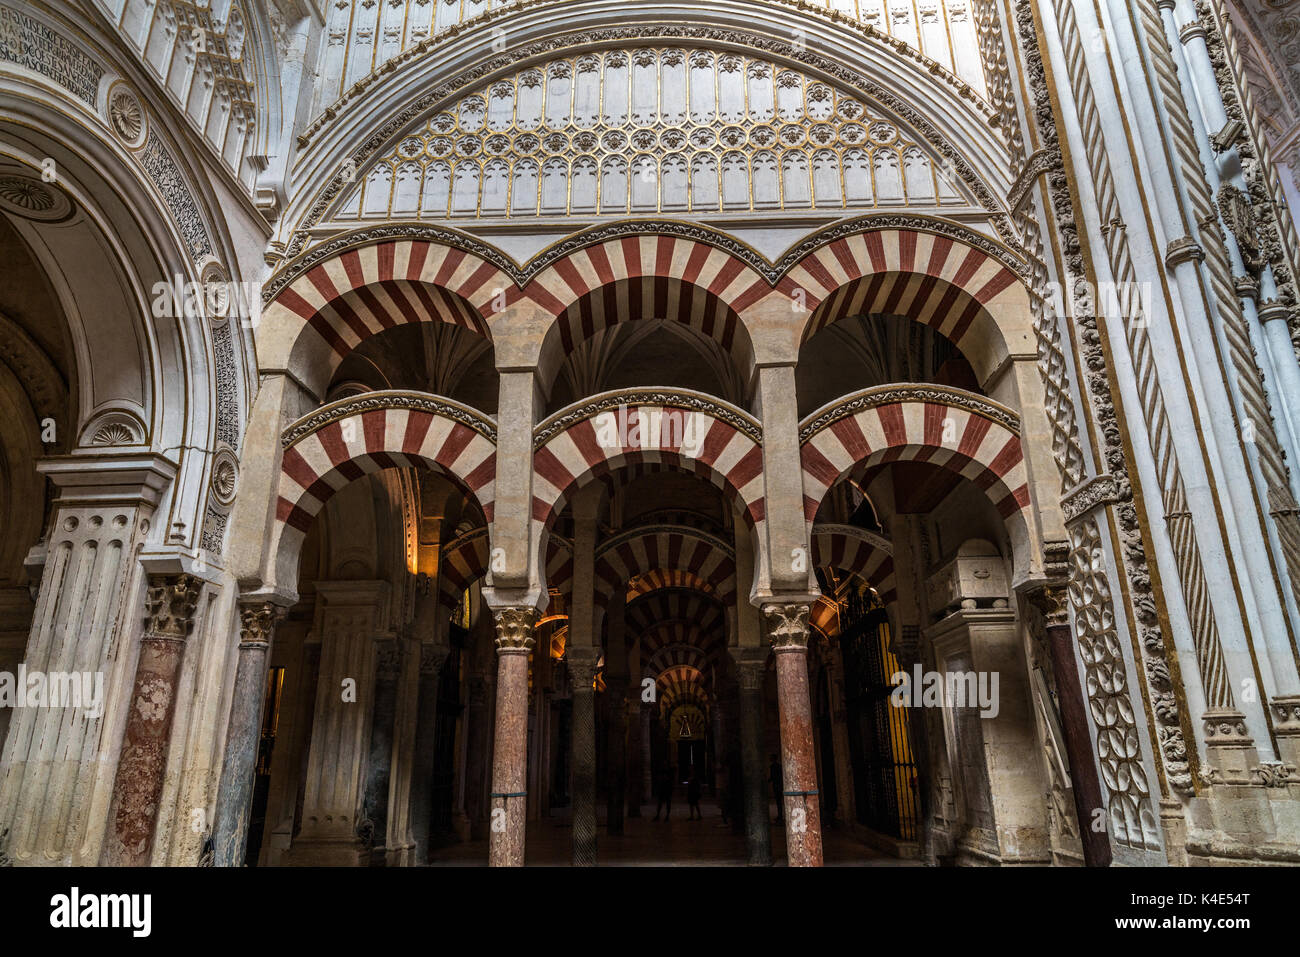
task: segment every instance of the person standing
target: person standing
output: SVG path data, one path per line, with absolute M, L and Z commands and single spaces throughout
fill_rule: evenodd
M 697 768 L 693 765 L 688 773 L 687 795 L 690 812 L 689 820 L 702 819 L 703 817 L 699 804 L 701 795 L 701 783 Z
M 674 775 L 672 766 L 666 766 L 661 769 L 655 788 L 657 801 L 657 809 L 653 820 L 659 821 L 660 811 L 664 811 L 664 820 L 668 821 L 671 811 L 671 803 L 674 781 Z
M 783 813 L 784 797 L 782 767 L 777 755 L 772 753 L 769 771 L 769 778 L 774 798 L 777 805 L 777 816 L 776 820 L 778 824 L 783 822 Z

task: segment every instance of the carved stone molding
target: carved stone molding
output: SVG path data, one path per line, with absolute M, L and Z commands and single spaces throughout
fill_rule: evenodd
M 1279 736 L 1300 736 L 1300 695 L 1274 697 L 1269 703 L 1269 709 L 1274 733 Z
M 1248 730 L 1244 715 L 1233 709 L 1215 709 L 1204 713 L 1202 720 L 1207 747 L 1248 748 L 1253 745 L 1253 740 Z
M 386 390 L 366 393 L 343 399 L 320 408 L 290 424 L 282 434 L 281 443 L 286 448 L 333 422 L 369 411 L 384 409 L 403 408 L 414 411 L 422 411 L 447 417 L 467 426 L 494 443 L 497 435 L 495 423 L 480 412 L 453 400 L 425 393 Z
M 537 449 L 575 424 L 605 412 L 625 407 L 630 409 L 642 406 L 675 408 L 705 414 L 728 424 L 761 445 L 762 429 L 758 421 L 738 408 L 706 395 L 688 390 L 627 389 L 586 400 L 561 410 L 538 426 L 534 433 L 533 446 Z
M 840 400 L 812 414 L 800 424 L 799 436 L 800 444 L 807 442 L 812 436 L 836 422 L 865 410 L 897 402 L 923 402 L 944 404 L 964 409 L 1002 425 L 1019 436 L 1021 420 L 1013 411 L 997 403 L 960 389 L 928 385 L 890 385 L 870 388 Z
M 146 121 L 144 111 L 135 93 L 121 81 L 113 85 L 108 94 L 106 108 L 110 126 L 126 146 L 133 149 L 137 148 L 143 144 L 146 133 Z
M 1033 187 L 1040 177 L 1047 173 L 1057 164 L 1061 162 L 1059 151 L 1052 149 L 1040 149 L 1030 156 L 1025 163 L 1008 193 L 1007 204 L 1013 213 L 1020 212 L 1027 199 L 1031 196 Z
M 197 577 L 185 574 L 152 577 L 146 594 L 147 636 L 167 639 L 184 640 L 188 635 L 193 625 L 193 616 L 204 582 Z
M 806 603 L 772 603 L 762 605 L 762 611 L 768 636 L 773 650 L 778 653 L 790 651 L 806 651 L 810 632 L 809 622 L 810 606 Z
M 539 615 L 535 607 L 510 607 L 494 610 L 494 621 L 497 635 L 495 642 L 498 654 L 529 654 L 535 645 L 533 631 Z
M 1088 515 L 1096 509 L 1122 501 L 1121 490 L 1115 477 L 1107 472 L 1089 478 L 1062 495 L 1061 504 L 1067 526 Z
M 1182 236 L 1171 241 L 1166 248 L 1165 264 L 1167 269 L 1172 270 L 1187 262 L 1199 262 L 1204 260 L 1205 254 L 1201 246 L 1190 236 Z
M 36 176 L 8 172 L 0 177 L 0 210 L 18 217 L 39 222 L 57 222 L 71 217 L 75 209 L 72 202 L 62 190 Z

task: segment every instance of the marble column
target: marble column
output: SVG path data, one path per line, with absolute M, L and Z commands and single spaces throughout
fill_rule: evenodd
M 1043 624 L 1059 698 L 1058 704 L 1070 770 L 1071 785 L 1085 865 L 1091 867 L 1108 867 L 1113 857 L 1107 833 L 1092 829 L 1093 808 L 1105 808 L 1089 727 L 1086 700 L 1079 677 L 1064 585 L 1049 584 L 1040 587 L 1026 596 L 1043 614 Z
M 286 610 L 269 602 L 253 602 L 240 604 L 241 629 L 236 674 L 213 825 L 213 866 L 243 866 L 245 856 L 266 685 L 270 648 L 276 623 Z
M 770 821 L 764 787 L 763 736 L 763 689 L 767 652 L 762 649 L 732 649 L 736 659 L 739 687 L 740 728 L 745 827 L 748 864 L 752 866 L 770 866 L 772 862 Z
M 167 762 L 168 743 L 176 705 L 176 685 L 186 641 L 194 622 L 194 612 L 202 590 L 202 581 L 190 574 L 151 576 L 146 598 L 147 626 L 142 637 L 123 743 L 117 767 L 109 813 L 110 833 L 101 852 L 100 864 L 110 866 L 149 866 Z
M 819 799 L 813 749 L 811 709 L 807 669 L 807 654 L 809 605 L 805 603 L 776 603 L 763 605 L 763 617 L 776 660 L 784 793 L 783 798 L 788 860 L 789 866 L 822 866 L 822 857 Z
M 524 864 L 527 799 L 526 789 L 529 656 L 534 645 L 533 630 L 538 616 L 536 608 L 508 607 L 494 610 L 497 638 L 498 672 L 490 818 L 489 861 L 492 866 L 520 866 Z

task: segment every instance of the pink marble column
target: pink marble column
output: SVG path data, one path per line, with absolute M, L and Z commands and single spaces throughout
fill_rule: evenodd
M 498 664 L 496 721 L 489 820 L 490 844 L 489 863 L 493 866 L 523 866 L 527 799 L 526 791 L 529 657 L 534 643 L 533 632 L 538 612 L 533 608 L 505 608 L 494 610 Z
M 807 665 L 807 654 L 809 605 L 805 603 L 764 604 L 762 612 L 776 661 L 784 794 L 784 813 L 788 862 L 790 866 L 821 866 L 823 861 L 818 794 Z
M 175 709 L 176 685 L 186 640 L 193 623 L 193 615 L 202 587 L 202 580 L 186 574 L 151 577 L 146 600 L 148 623 L 142 638 L 123 743 L 115 777 L 110 815 L 111 831 L 101 854 L 101 864 L 113 866 L 149 866 Z

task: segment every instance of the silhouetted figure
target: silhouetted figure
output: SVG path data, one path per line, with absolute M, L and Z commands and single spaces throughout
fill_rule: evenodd
M 783 819 L 784 794 L 782 769 L 781 764 L 777 755 L 772 753 L 769 771 L 769 778 L 777 807 L 777 823 L 781 823 Z
M 701 783 L 697 768 L 692 766 L 688 774 L 687 795 L 690 812 L 689 820 L 703 819 L 702 812 L 699 805 L 701 793 Z
M 660 811 L 664 811 L 664 820 L 668 821 L 671 811 L 671 801 L 674 784 L 674 773 L 671 765 L 661 769 L 658 779 L 655 785 L 656 798 L 658 803 L 656 813 L 653 820 L 658 821 L 660 816 Z

